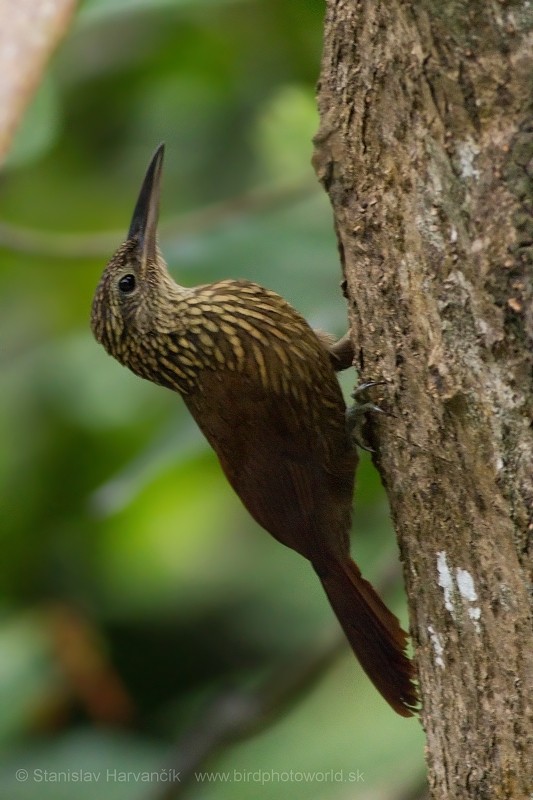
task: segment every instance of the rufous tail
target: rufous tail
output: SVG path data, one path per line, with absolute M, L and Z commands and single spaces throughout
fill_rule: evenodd
M 326 565 L 314 566 L 334 611 L 356 656 L 367 675 L 384 698 L 397 713 L 405 717 L 412 716 L 419 701 L 417 689 L 413 682 L 415 675 L 414 666 L 405 653 L 408 636 L 401 627 L 398 620 L 384 604 L 369 582 L 363 578 L 356 564 L 350 559 L 345 562 L 330 562 Z

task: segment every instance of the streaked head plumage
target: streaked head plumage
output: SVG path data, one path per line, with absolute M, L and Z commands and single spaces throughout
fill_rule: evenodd
M 161 296 L 161 282 L 169 281 L 165 263 L 159 252 L 157 244 L 157 231 L 164 150 L 162 143 L 154 153 L 145 175 L 135 207 L 126 239 L 107 264 L 94 296 L 91 317 L 91 326 L 94 336 L 112 355 L 119 357 L 125 334 L 128 330 L 139 334 L 150 324 L 151 306 L 156 306 Z

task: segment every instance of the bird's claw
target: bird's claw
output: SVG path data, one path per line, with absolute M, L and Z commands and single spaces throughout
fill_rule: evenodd
M 377 405 L 371 402 L 361 402 L 359 398 L 369 389 L 379 385 L 386 385 L 387 381 L 368 381 L 357 386 L 352 393 L 351 396 L 355 401 L 353 405 L 347 408 L 346 413 L 346 423 L 348 432 L 354 444 L 372 454 L 375 450 L 364 443 L 362 433 L 362 428 L 365 417 L 368 412 L 373 412 L 393 416 L 390 412 L 386 411 Z
M 357 401 L 358 395 L 364 394 L 368 389 L 377 386 L 381 385 L 385 385 L 388 383 L 385 381 L 367 381 L 356 386 L 351 395 L 352 398 Z

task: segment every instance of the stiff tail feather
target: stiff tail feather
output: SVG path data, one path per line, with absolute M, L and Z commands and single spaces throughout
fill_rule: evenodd
M 417 690 L 413 682 L 414 666 L 405 654 L 408 635 L 401 628 L 398 620 L 381 600 L 369 582 L 363 578 L 356 564 L 350 559 L 343 563 L 335 562 L 328 564 L 325 570 L 322 565 L 315 568 L 332 607 L 353 650 L 362 667 L 383 697 L 396 712 L 405 717 L 412 716 L 419 701 Z

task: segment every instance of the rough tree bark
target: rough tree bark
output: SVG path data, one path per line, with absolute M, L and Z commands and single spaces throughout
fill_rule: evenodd
M 331 199 L 346 284 L 358 368 L 363 379 L 387 380 L 383 403 L 396 414 L 372 422 L 377 465 L 387 490 L 403 558 L 423 701 L 422 720 L 426 732 L 430 788 L 434 798 L 526 799 L 533 790 L 532 718 L 533 648 L 529 579 L 533 522 L 533 215 L 533 3 L 489 0 L 328 0 L 319 98 L 320 128 L 315 141 L 315 168 Z

